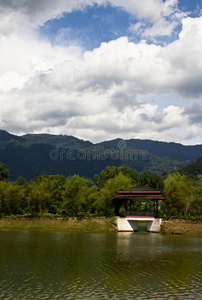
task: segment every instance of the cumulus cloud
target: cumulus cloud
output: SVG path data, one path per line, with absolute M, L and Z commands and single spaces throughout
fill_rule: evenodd
M 177 40 L 165 46 L 149 44 L 145 41 L 135 43 L 124 37 L 102 44 L 94 50 L 85 52 L 74 44 L 60 46 L 52 45 L 46 40 L 42 40 L 30 29 L 42 24 L 48 19 L 57 17 L 64 11 L 69 11 L 94 4 L 95 1 L 56 1 L 48 0 L 38 1 L 24 0 L 18 1 L 1 1 L 0 6 L 3 17 L 0 21 L 0 25 L 2 29 L 0 37 L 0 56 L 4 59 L 0 60 L 0 127 L 14 133 L 39 132 L 45 132 L 69 134 L 93 141 L 98 141 L 120 137 L 126 138 L 137 137 L 182 142 L 192 140 L 194 135 L 200 136 L 200 103 L 202 95 L 202 88 L 200 80 L 202 76 L 202 18 L 187 18 L 183 20 L 181 32 Z M 140 1 L 121 1 L 109 0 L 112 5 L 121 7 L 136 16 L 140 21 L 138 30 L 142 30 L 142 35 L 155 36 L 163 34 L 163 29 L 167 28 L 167 36 L 172 32 L 176 24 L 177 1 L 144 0 L 147 5 L 140 5 Z M 159 107 L 159 96 L 172 94 L 176 100 L 175 104 Z M 192 104 L 183 108 L 179 106 L 177 102 L 179 98 Z M 31 31 L 18 34 L 18 29 L 27 25 Z M 151 27 L 141 27 L 144 19 L 149 20 Z M 170 16 L 172 20 L 167 24 L 166 16 Z M 20 25 L 13 32 L 14 24 Z M 99 4 L 106 4 L 105 1 L 96 1 Z
M 180 12 L 177 6 L 178 2 L 177 0 L 168 0 L 164 2 L 163 1 L 149 0 L 145 0 L 145 5 L 142 5 L 142 2 L 136 1 L 136 5 L 133 6 L 133 1 L 131 1 L 130 5 L 125 7 L 128 11 L 132 12 L 133 15 L 136 16 L 139 21 L 140 22 L 132 23 L 129 30 L 142 36 L 143 37 L 150 37 L 169 36 L 173 33 L 175 28 L 187 14 Z
M 146 20 L 150 27 L 149 29 L 143 30 L 145 36 L 153 36 L 170 35 L 175 27 L 178 21 L 182 19 L 186 14 L 179 12 L 177 7 L 178 1 L 176 0 L 141 0 L 143 1 L 135 0 L 76 0 L 78 1 L 71 0 L 67 1 L 63 0 L 34 0 L 36 1 L 28 0 L 15 1 L 11 0 L 5 0 L 0 3 L 1 18 L 0 23 L 0 31 L 7 34 L 13 31 L 21 32 L 22 29 L 30 28 L 34 29 L 38 26 L 42 25 L 48 20 L 55 18 L 61 17 L 64 12 L 69 12 L 80 9 L 84 9 L 88 6 L 99 5 L 105 5 L 109 4 L 113 6 L 118 7 L 125 10 L 132 15 L 138 20 Z M 135 25 L 131 25 L 131 31 L 136 29 Z
M 82 5 L 88 4 L 88 1 L 77 1 L 71 0 L 67 1 L 63 0 L 34 0 L 36 1 L 28 0 L 23 0 L 19 1 L 11 0 L 4 0 L 0 2 L 1 19 L 0 22 L 0 31 L 5 34 L 15 31 L 20 32 L 23 28 L 25 31 L 27 27 L 33 29 L 40 25 L 42 25 L 48 20 L 61 16 L 63 12 L 70 12 L 74 9 L 80 9 Z
M 12 88 L 21 88 L 23 84 L 38 72 L 38 73 L 47 71 L 55 67 L 59 64 L 67 60 L 78 61 L 81 54 L 81 49 L 71 44 L 69 47 L 56 46 L 52 46 L 48 41 L 44 41 L 37 39 L 37 37 L 33 35 L 23 35 L 19 36 L 15 34 L 11 35 L 2 37 L 0 35 L 0 58 L 1 56 L 0 65 L 0 90 L 8 90 Z
M 133 103 L 132 99 L 134 96 L 134 102 L 137 94 L 144 94 L 153 93 L 155 94 L 178 93 L 183 97 L 192 97 L 193 99 L 202 95 L 202 87 L 200 81 L 202 73 L 202 66 L 201 62 L 202 52 L 202 16 L 201 18 L 189 20 L 183 22 L 183 29 L 178 40 L 164 47 L 146 43 L 144 41 L 137 44 L 129 41 L 127 37 L 122 37 L 114 41 L 107 43 L 102 43 L 100 47 L 91 51 L 84 53 L 82 60 L 76 63 L 67 62 L 57 66 L 50 74 L 45 75 L 44 84 L 54 85 L 58 88 L 73 89 L 82 92 L 89 89 L 99 91 L 106 91 L 114 103 L 118 93 L 129 95 L 125 97 L 123 101 L 129 100 L 130 104 Z
M 193 124 L 198 125 L 198 124 L 202 125 L 202 99 L 199 99 L 199 101 L 194 101 L 191 105 L 191 106 L 185 108 L 184 111 L 184 115 L 185 115 L 189 118 L 190 122 L 190 124 Z
M 175 80 L 174 86 L 179 93 L 186 97 L 199 97 L 202 93 L 201 79 L 202 65 L 201 61 L 202 55 L 202 17 L 193 19 L 189 18 L 184 19 L 182 23 L 183 25 L 182 30 L 179 36 L 179 39 L 167 46 L 164 50 L 164 59 L 169 60 L 170 69 L 170 75 L 173 76 L 171 72 L 175 72 L 174 76 Z

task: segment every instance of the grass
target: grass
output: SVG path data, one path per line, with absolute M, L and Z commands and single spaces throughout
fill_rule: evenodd
M 34 219 L 14 218 L 2 218 L 0 221 L 0 229 L 9 229 L 32 230 L 41 230 L 64 231 L 73 231 L 96 232 L 103 232 L 116 231 L 115 223 L 113 218 L 94 218 L 72 219 L 41 219 L 43 218 L 38 219 L 32 218 Z
M 161 233 L 168 234 L 177 234 L 196 235 L 202 235 L 202 221 L 200 220 L 194 220 L 196 221 L 188 220 L 171 219 L 169 220 L 163 220 L 162 223 L 161 229 Z
M 77 219 L 49 218 L 25 218 L 14 217 L 10 218 L 0 218 L 0 229 L 8 229 L 31 230 L 40 230 L 63 231 L 72 231 L 95 232 L 104 232 L 117 231 L 116 220 L 115 218 L 96 217 L 88 218 Z M 166 234 L 177 234 L 198 235 L 202 235 L 202 220 L 195 221 L 185 220 L 172 219 L 170 220 L 162 220 L 161 233 Z M 146 223 L 141 223 L 143 224 L 139 224 L 139 230 L 143 230 L 146 229 Z

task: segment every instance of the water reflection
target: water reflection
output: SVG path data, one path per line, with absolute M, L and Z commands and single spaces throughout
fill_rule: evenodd
M 49 232 L 17 231 L 1 230 L 0 235 L 0 299 L 125 299 L 196 299 L 202 296 L 201 291 L 202 284 L 201 279 L 201 237 L 169 236 L 142 232 L 134 233 L 115 233 L 101 234 L 79 233 Z

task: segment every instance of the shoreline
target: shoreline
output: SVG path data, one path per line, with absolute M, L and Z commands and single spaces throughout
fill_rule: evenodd
M 116 217 L 109 218 L 105 217 L 79 218 L 71 218 L 67 219 L 63 218 L 14 218 L 0 218 L 0 229 L 10 229 L 29 230 L 62 231 L 72 231 L 95 232 L 118 232 L 117 227 L 116 221 Z M 169 220 L 162 220 L 161 229 L 160 233 L 168 235 L 169 234 L 196 235 L 202 235 L 202 220 L 194 220 L 196 221 L 188 220 L 171 219 Z
M 71 231 L 96 232 L 108 232 L 117 231 L 116 226 L 115 219 L 113 218 L 98 217 L 92 218 L 68 218 L 70 219 L 62 218 L 19 218 L 0 218 L 0 229 L 10 229 L 29 230 L 33 230 L 56 231 Z
M 174 219 L 170 219 L 168 220 L 162 220 L 161 229 L 161 233 L 164 234 L 172 234 L 191 235 L 202 235 L 202 220 L 188 220 Z

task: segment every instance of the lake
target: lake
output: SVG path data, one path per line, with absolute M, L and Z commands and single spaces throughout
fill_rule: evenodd
M 202 255 L 202 236 L 164 235 L 144 232 L 132 233 L 91 233 L 34 231 L 0 230 L 0 299 L 8 300 L 13 299 L 96 299 L 184 299 L 197 299 L 202 297 Z

